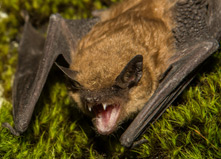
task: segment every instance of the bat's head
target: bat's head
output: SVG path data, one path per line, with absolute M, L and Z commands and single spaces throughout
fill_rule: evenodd
M 114 80 L 107 81 L 107 79 L 104 81 L 105 85 L 98 88 L 103 83 L 99 83 L 102 77 L 93 79 L 94 78 L 85 79 L 81 81 L 78 81 L 80 72 L 73 71 L 70 69 L 62 69 L 65 74 L 71 79 L 71 85 L 73 89 L 72 96 L 82 111 L 92 117 L 93 123 L 97 130 L 100 134 L 107 135 L 113 132 L 118 126 L 126 117 L 126 111 L 128 102 L 130 99 L 130 90 L 137 86 L 142 76 L 143 62 L 143 55 L 137 55 L 131 59 L 122 69 L 118 75 L 114 77 L 113 76 Z M 89 83 L 93 83 L 97 82 L 100 85 L 94 85 L 92 88 L 91 84 L 89 86 L 84 80 L 90 80 Z

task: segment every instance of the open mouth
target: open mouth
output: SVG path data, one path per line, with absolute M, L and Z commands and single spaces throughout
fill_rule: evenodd
M 119 117 L 120 113 L 120 104 L 110 104 L 103 103 L 95 105 L 92 107 L 88 107 L 89 111 L 93 111 L 95 114 L 94 124 L 97 129 L 98 132 L 103 135 L 107 135 L 111 133 L 116 129 L 117 125 L 117 121 Z

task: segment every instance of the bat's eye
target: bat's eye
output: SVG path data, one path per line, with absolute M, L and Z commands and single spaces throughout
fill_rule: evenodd
M 78 82 L 74 80 L 70 80 L 71 89 L 74 91 L 75 91 L 79 90 L 83 88 L 81 84 Z
M 121 87 L 117 85 L 114 85 L 110 88 L 114 91 L 117 91 L 123 89 Z

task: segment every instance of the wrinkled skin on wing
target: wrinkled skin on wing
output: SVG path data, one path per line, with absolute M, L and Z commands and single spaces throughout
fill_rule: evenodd
M 22 40 L 20 44 L 19 55 L 19 60 L 15 77 L 13 88 L 13 116 L 15 128 L 12 128 L 7 122 L 2 125 L 10 129 L 13 134 L 18 136 L 22 133 L 27 129 L 29 124 L 36 104 L 38 100 L 50 70 L 59 55 L 63 56 L 67 63 L 71 63 L 70 54 L 76 49 L 76 45 L 79 39 L 87 33 L 90 29 L 97 21 L 96 19 L 86 20 L 67 20 L 63 19 L 60 15 L 56 14 L 50 17 L 49 25 L 46 39 L 35 30 L 27 20 L 25 26 Z

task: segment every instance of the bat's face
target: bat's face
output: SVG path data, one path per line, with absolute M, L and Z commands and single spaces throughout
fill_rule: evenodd
M 127 22 L 127 16 L 125 20 L 114 21 L 115 27 L 109 27 L 113 24 L 107 22 L 101 23 L 96 26 L 79 42 L 76 50 L 71 55 L 72 59 L 70 69 L 76 71 L 77 73 L 73 75 L 69 75 L 73 80 L 73 88 L 78 87 L 71 95 L 77 103 L 79 107 L 83 112 L 92 116 L 92 120 L 98 132 L 105 135 L 112 133 L 118 126 L 122 122 L 133 114 L 141 110 L 144 105 L 153 93 L 158 84 L 158 76 L 165 71 L 167 60 L 170 54 L 167 45 L 160 45 L 162 42 L 168 44 L 170 36 L 160 22 L 159 27 L 160 31 L 156 31 L 156 27 L 147 27 L 147 29 L 143 29 L 143 21 L 140 26 L 136 20 L 133 28 Z M 135 33 L 134 29 L 135 25 L 137 29 Z M 163 32 L 166 36 L 161 36 Z M 153 40 L 147 40 L 151 38 Z M 156 24 L 157 27 L 158 22 Z
M 114 131 L 117 127 L 118 123 L 121 118 L 120 116 L 122 113 L 122 109 L 124 109 L 124 106 L 128 98 L 128 96 L 129 90 L 126 88 L 122 88 L 117 85 L 113 85 L 112 87 L 104 89 L 97 91 L 90 91 L 92 90 L 83 89 L 79 91 L 81 103 L 83 104 L 83 112 L 84 112 L 89 115 L 93 118 L 93 122 L 98 132 L 99 133 L 105 135 L 109 134 Z
M 143 61 L 143 57 L 140 55 L 138 55 L 133 58 L 127 64 L 120 73 L 116 76 L 114 81 L 110 82 L 102 88 L 98 89 L 93 89 L 83 82 L 85 81 L 75 81 L 80 78 L 77 78 L 80 73 L 73 72 L 74 76 L 70 75 L 72 71 L 68 72 L 65 72 L 70 78 L 73 77 L 71 81 L 73 90 L 71 94 L 74 99 L 77 103 L 80 109 L 85 113 L 92 117 L 92 120 L 99 134 L 107 135 L 113 132 L 118 126 L 128 115 L 130 107 L 127 105 L 133 105 L 129 102 L 133 98 L 131 94 L 138 84 L 142 76 Z M 90 82 L 95 82 L 99 80 L 99 78 L 94 79 L 96 80 Z M 137 108 L 134 109 L 137 110 Z

